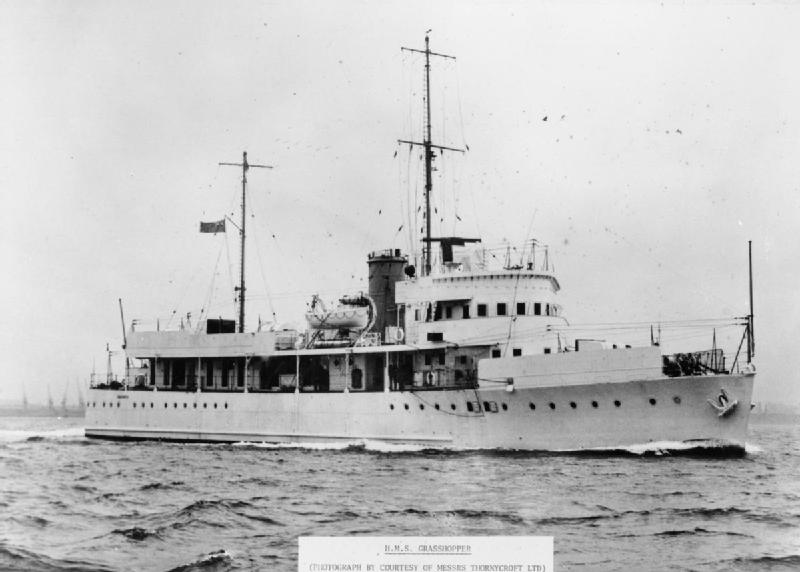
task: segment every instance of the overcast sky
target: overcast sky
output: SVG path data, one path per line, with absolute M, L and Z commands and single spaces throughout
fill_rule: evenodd
M 103 373 L 105 342 L 119 349 L 122 334 L 116 299 L 123 298 L 126 315 L 151 324 L 205 308 L 216 315 L 235 316 L 231 287 L 238 279 L 236 235 L 199 235 L 198 222 L 238 213 L 240 171 L 217 163 L 239 161 L 245 149 L 251 161 L 275 165 L 275 170 L 250 171 L 249 327 L 261 319 L 302 323 L 302 310 L 313 292 L 328 299 L 366 286 L 366 253 L 383 247 L 410 249 L 421 221 L 413 216 L 422 188 L 418 152 L 397 145 L 396 140 L 421 138 L 421 58 L 399 47 L 423 48 L 424 32 L 431 28 L 431 48 L 459 59 L 433 62 L 432 102 L 436 142 L 470 151 L 440 159 L 435 192 L 439 232 L 482 235 L 489 245 L 535 237 L 551 247 L 566 316 L 575 324 L 731 317 L 747 314 L 747 240 L 753 240 L 759 399 L 799 401 L 800 278 L 800 160 L 799 6 L 774 2 L 715 2 L 697 6 L 674 2 L 607 2 L 591 4 L 551 2 L 0 2 L 0 152 L 2 299 L 0 311 L 0 400 L 20 399 L 23 383 L 31 401 L 44 401 L 48 385 L 58 401 L 67 382 L 86 381 L 94 360 Z M 711 330 L 691 340 L 701 349 L 711 346 Z

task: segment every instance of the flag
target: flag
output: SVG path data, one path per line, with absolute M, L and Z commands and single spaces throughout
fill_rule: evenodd
M 220 219 L 222 220 L 211 222 L 200 222 L 200 233 L 212 233 L 225 232 L 225 219 Z

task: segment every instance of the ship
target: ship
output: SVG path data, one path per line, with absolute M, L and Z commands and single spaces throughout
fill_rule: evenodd
M 422 141 L 398 140 L 398 144 L 421 149 L 425 165 L 425 227 L 418 258 L 392 247 L 367 254 L 368 291 L 344 294 L 330 310 L 317 296 L 310 305 L 305 328 L 273 328 L 245 331 L 245 192 L 249 169 L 270 166 L 250 164 L 245 151 L 241 162 L 220 164 L 242 167 L 240 282 L 236 289 L 239 319 L 207 318 L 188 328 L 144 330 L 135 319 L 126 325 L 120 300 L 126 368 L 124 377 L 93 381 L 86 403 L 86 437 L 103 439 L 346 445 L 369 443 L 439 449 L 498 449 L 540 451 L 617 450 L 650 443 L 744 452 L 755 376 L 751 278 L 750 314 L 741 319 L 742 341 L 732 361 L 720 348 L 665 356 L 657 339 L 643 347 L 611 346 L 589 339 L 570 339 L 567 318 L 559 299 L 560 283 L 543 246 L 531 240 L 526 260 L 492 265 L 478 236 L 432 236 L 431 203 L 433 164 L 439 154 L 464 150 L 435 144 L 431 139 L 430 58 L 448 56 L 431 51 L 427 33 L 424 49 L 403 48 L 425 57 L 425 124 Z M 201 232 L 226 232 L 224 220 L 200 225 Z

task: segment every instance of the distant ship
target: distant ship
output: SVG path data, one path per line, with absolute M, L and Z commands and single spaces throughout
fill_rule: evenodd
M 542 246 L 531 241 L 524 263 L 494 265 L 487 260 L 479 238 L 431 235 L 432 165 L 438 153 L 457 150 L 431 142 L 430 95 L 430 57 L 443 55 L 431 52 L 427 35 L 424 50 L 409 50 L 425 55 L 426 129 L 422 142 L 400 141 L 424 151 L 426 224 L 419 270 L 400 249 L 380 250 L 368 254 L 369 292 L 346 295 L 330 310 L 315 297 L 306 318 L 306 330 L 245 331 L 245 189 L 250 168 L 246 151 L 241 163 L 226 163 L 242 167 L 241 274 L 237 291 L 239 319 L 206 318 L 194 329 L 144 331 L 123 321 L 126 375 L 94 382 L 88 394 L 85 435 L 96 438 L 225 442 L 310 443 L 348 443 L 373 442 L 430 448 L 570 451 L 621 448 L 650 443 L 708 446 L 744 452 L 754 380 L 752 310 L 744 322 L 747 360 L 739 355 L 728 365 L 720 350 L 665 356 L 656 341 L 646 347 L 607 348 L 597 341 L 565 338 L 567 322 L 558 295 L 561 286 Z M 225 232 L 224 220 L 200 225 L 201 232 Z

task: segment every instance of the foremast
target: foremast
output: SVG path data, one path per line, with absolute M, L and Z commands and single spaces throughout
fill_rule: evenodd
M 434 241 L 431 236 L 431 219 L 432 165 L 435 156 L 433 150 L 463 152 L 465 150 L 434 144 L 432 143 L 431 124 L 430 72 L 430 57 L 435 56 L 455 60 L 454 56 L 431 52 L 429 46 L 429 35 L 432 30 L 427 30 L 425 37 L 425 50 L 420 50 L 401 46 L 401 50 L 406 51 L 420 53 L 425 55 L 425 108 L 426 112 L 424 137 L 422 142 L 418 142 L 406 140 L 398 140 L 399 143 L 404 143 L 413 146 L 420 146 L 424 148 L 425 171 L 425 204 L 426 232 L 424 240 L 424 251 L 423 276 L 430 275 L 432 264 L 431 246 Z

